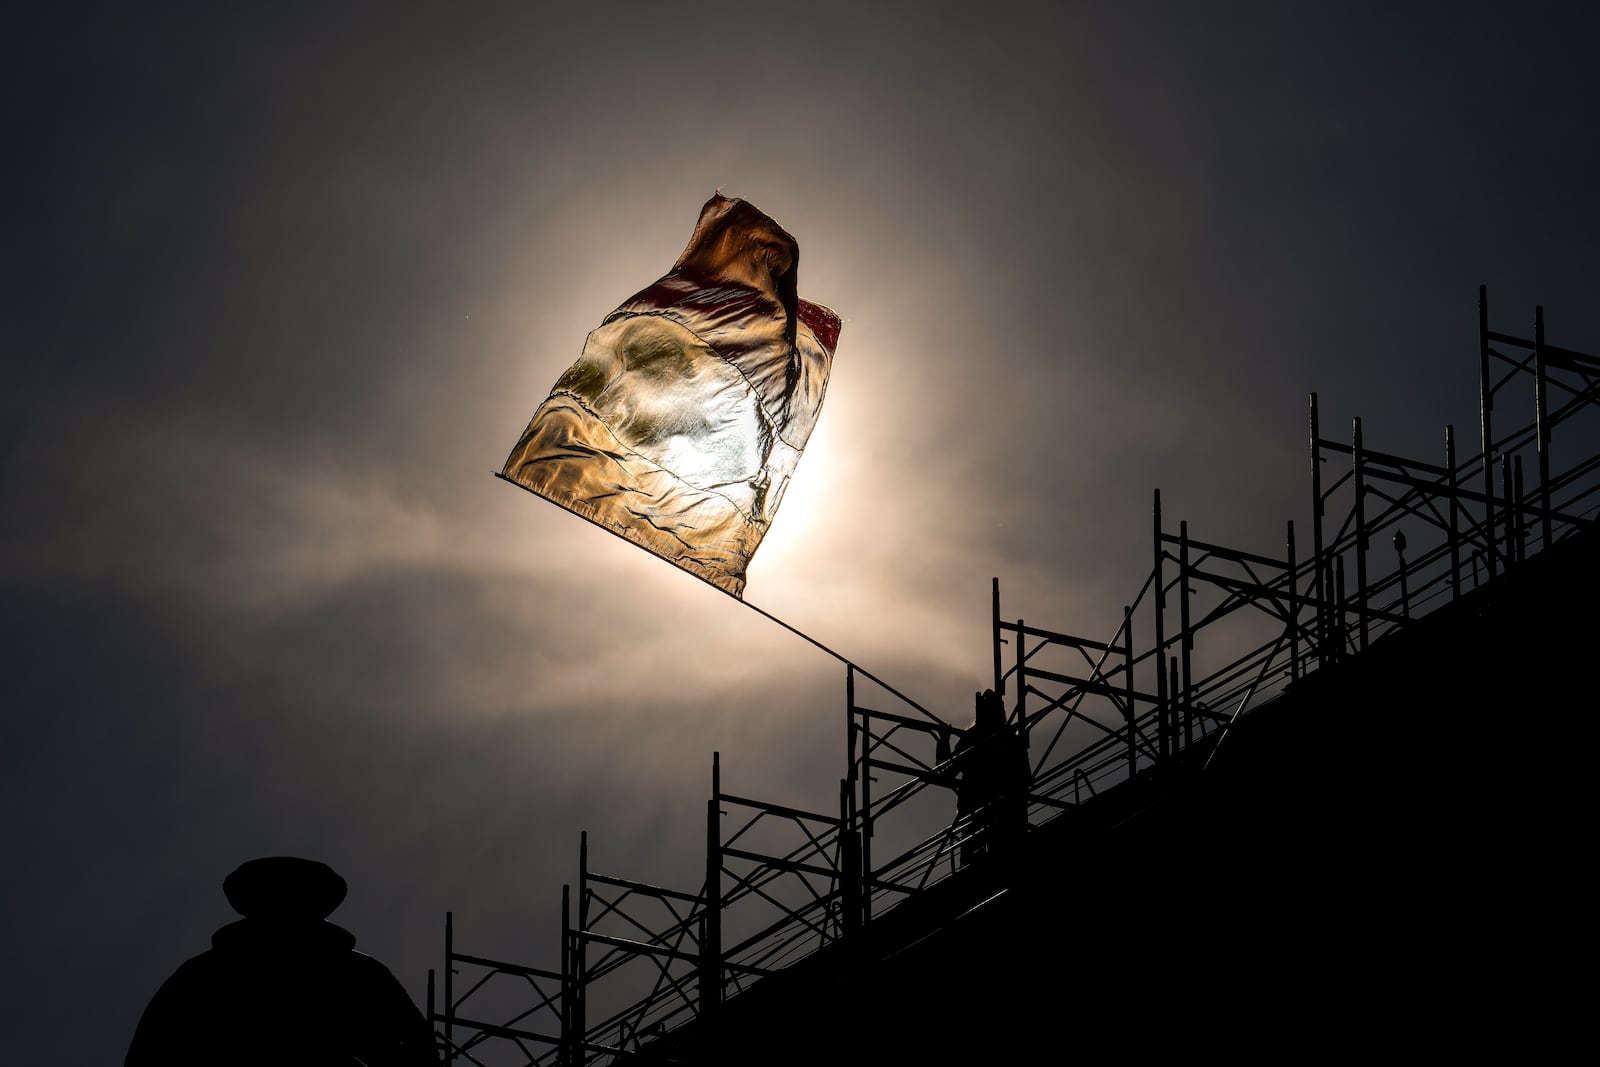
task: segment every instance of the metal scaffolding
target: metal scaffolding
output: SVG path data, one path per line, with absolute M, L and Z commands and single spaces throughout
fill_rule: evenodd
M 1600 358 L 1547 343 L 1541 307 L 1530 339 L 1489 330 L 1486 289 L 1479 287 L 1480 434 L 1477 454 L 1459 459 L 1454 428 L 1445 426 L 1439 463 L 1407 458 L 1367 448 L 1358 417 L 1346 441 L 1324 437 L 1316 393 L 1309 401 L 1310 544 L 1287 522 L 1281 557 L 1227 547 L 1191 535 L 1187 521 L 1170 528 L 1156 490 L 1152 508 L 1151 568 L 1106 639 L 1075 637 L 1003 617 L 998 578 L 992 584 L 993 690 L 1006 701 L 1006 724 L 1027 751 L 1026 829 L 1041 829 L 1122 784 L 1203 770 L 1234 723 L 1319 669 L 1353 656 L 1570 535 L 1595 529 L 1600 490 Z M 765 978 L 825 956 L 849 952 L 897 909 L 967 868 L 964 850 L 989 823 L 992 805 L 947 816 L 963 776 L 962 747 L 969 732 L 914 706 L 877 709 L 859 702 L 857 670 L 846 667 L 846 761 L 837 812 L 812 812 L 724 793 L 716 755 L 706 815 L 705 881 L 693 890 L 673 890 L 591 871 L 586 834 L 580 841 L 578 886 L 562 886 L 560 968 L 546 970 L 460 953 L 447 916 L 442 990 L 429 972 L 428 1014 L 450 1064 L 609 1064 L 632 1059 L 689 1025 L 703 1029 Z M 1494 417 L 1515 384 L 1531 392 L 1533 419 L 1497 438 Z M 929 809 L 948 820 L 926 834 Z M 1392 552 L 1374 547 L 1387 534 Z

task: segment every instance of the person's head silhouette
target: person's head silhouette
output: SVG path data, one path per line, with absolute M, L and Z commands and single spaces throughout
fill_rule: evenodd
M 1003 726 L 1005 721 L 1005 712 L 1002 700 L 994 690 L 988 689 L 976 695 L 975 725 L 985 730 L 992 730 Z
M 318 861 L 290 856 L 272 856 L 247 861 L 231 872 L 223 882 L 223 891 L 231 907 L 243 917 L 283 921 L 315 921 L 325 919 L 343 902 L 348 892 L 347 882 L 330 867 Z

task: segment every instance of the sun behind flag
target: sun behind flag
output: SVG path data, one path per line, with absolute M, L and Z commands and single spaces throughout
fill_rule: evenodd
M 747 567 L 774 516 L 820 411 L 840 330 L 837 314 L 797 297 L 798 246 L 793 237 L 753 205 L 718 193 L 705 203 L 688 246 L 668 274 L 612 311 L 590 335 L 578 360 L 555 384 L 506 460 L 500 475 L 742 598 Z

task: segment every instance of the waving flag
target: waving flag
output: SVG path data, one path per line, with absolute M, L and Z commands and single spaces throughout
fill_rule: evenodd
M 819 414 L 840 329 L 840 319 L 829 309 L 797 298 L 798 245 L 790 235 L 752 204 L 716 194 L 704 205 L 687 248 L 667 275 L 608 314 L 589 336 L 576 363 L 557 381 L 506 460 L 502 476 L 742 598 L 747 567 L 774 516 Z

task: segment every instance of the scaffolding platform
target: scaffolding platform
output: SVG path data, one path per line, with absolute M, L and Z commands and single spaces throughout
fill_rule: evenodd
M 448 916 L 442 981 L 430 971 L 428 1013 L 450 1064 L 664 1064 L 1020 1061 L 1097 1052 L 1130 1057 L 1187 1050 L 1298 1056 L 1327 1051 L 1537 1050 L 1548 1013 L 1578 1009 L 1549 955 L 1580 937 L 1589 804 L 1580 763 L 1592 749 L 1595 700 L 1591 671 L 1600 583 L 1600 359 L 1546 342 L 1542 307 L 1529 339 L 1490 330 L 1486 290 L 1479 289 L 1479 449 L 1464 459 L 1448 426 L 1436 461 L 1370 450 L 1357 418 L 1346 441 L 1324 437 L 1316 394 L 1309 399 L 1310 531 L 1286 523 L 1281 556 L 1229 548 L 1172 528 L 1153 494 L 1150 571 L 1105 638 L 1079 637 L 1004 618 L 998 578 L 992 584 L 993 691 L 1002 699 L 1003 733 L 1027 754 L 1020 780 L 973 798 L 979 757 L 995 743 L 913 706 L 870 707 L 858 696 L 856 671 L 845 669 L 845 761 L 836 810 L 806 811 L 724 792 L 714 756 L 702 885 L 675 890 L 590 870 L 584 836 L 577 884 L 562 887 L 560 961 L 544 969 L 459 952 Z M 1520 385 L 1533 419 L 1497 436 L 1498 406 Z

